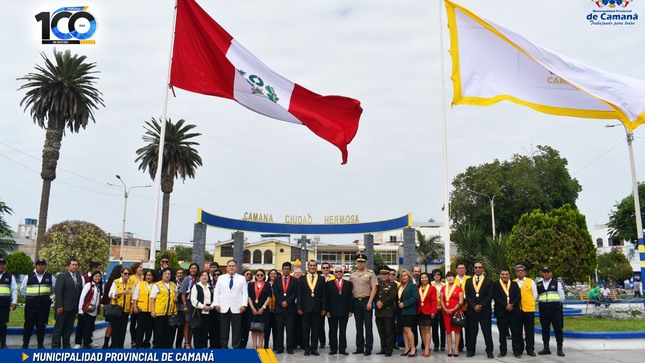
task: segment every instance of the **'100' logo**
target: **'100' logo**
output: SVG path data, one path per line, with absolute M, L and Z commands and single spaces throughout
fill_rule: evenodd
M 97 27 L 96 20 L 92 14 L 86 11 L 88 6 L 79 6 L 77 7 L 64 7 L 57 10 L 52 14 L 49 12 L 41 12 L 35 16 L 37 22 L 41 22 L 41 32 L 42 44 L 95 44 L 95 40 L 90 40 L 95 33 Z

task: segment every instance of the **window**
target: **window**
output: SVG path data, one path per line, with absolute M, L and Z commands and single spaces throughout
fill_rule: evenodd
M 381 256 L 384 262 L 385 263 L 389 265 L 396 265 L 397 263 L 397 251 L 378 251 L 377 253 Z
M 296 259 L 300 259 L 300 247 L 291 247 L 291 261 L 295 261 Z
M 227 246 L 221 246 L 221 250 L 220 251 L 221 257 L 228 257 L 232 258 L 234 256 L 232 244 Z
M 257 264 L 261 264 L 262 262 L 262 252 L 259 250 L 255 250 L 253 253 L 253 262 L 251 263 Z
M 264 264 L 273 264 L 273 255 L 272 251 L 268 250 L 267 249 L 264 253 Z
M 330 252 L 324 251 L 326 252 L 320 252 L 319 255 L 319 260 L 322 262 L 328 262 L 332 264 L 336 264 L 341 262 L 342 254 L 342 252 Z
M 243 263 L 250 263 L 251 258 L 251 254 L 249 250 L 247 249 L 243 251 Z
M 603 245 L 603 239 L 601 238 L 597 238 L 596 243 L 597 247 L 602 247 Z
M 389 241 L 392 242 L 397 242 L 397 236 L 391 235 L 389 237 Z

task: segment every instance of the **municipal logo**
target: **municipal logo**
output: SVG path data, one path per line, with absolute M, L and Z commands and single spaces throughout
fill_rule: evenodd
M 633 2 L 633 1 L 612 0 L 593 1 L 596 5 L 600 8 L 606 7 L 611 8 L 621 7 L 626 8 L 629 4 Z
M 587 14 L 586 19 L 593 26 L 631 26 L 635 25 L 639 18 L 638 14 L 631 5 L 635 1 L 613 0 L 603 0 L 601 1 L 591 0 L 592 4 L 592 8 L 591 12 Z
M 96 19 L 91 13 L 87 11 L 88 6 L 76 6 L 72 7 L 62 7 L 53 12 L 42 12 L 35 15 L 35 19 L 41 26 L 41 36 L 42 44 L 96 44 L 95 40 L 91 39 L 95 34 L 97 29 Z

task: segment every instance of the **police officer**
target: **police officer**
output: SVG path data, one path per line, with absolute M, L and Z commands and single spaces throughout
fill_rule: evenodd
M 5 349 L 7 348 L 6 343 L 7 324 L 9 320 L 9 312 L 16 309 L 17 297 L 17 284 L 14 277 L 9 273 L 6 272 L 6 260 L 4 257 L 0 257 L 0 348 Z
M 373 271 L 366 269 L 366 255 L 360 252 L 356 257 L 357 270 L 350 274 L 350 280 L 353 285 L 354 313 L 356 328 L 356 344 L 357 350 L 352 354 L 362 354 L 365 356 L 369 356 L 373 347 L 372 318 L 372 305 L 377 292 L 378 284 L 376 276 Z
M 544 279 L 536 284 L 538 296 L 538 302 L 540 317 L 540 322 L 542 329 L 542 338 L 544 345 L 543 350 L 538 352 L 538 355 L 546 355 L 551 354 L 549 345 L 550 335 L 550 326 L 552 324 L 557 344 L 557 356 L 565 356 L 562 349 L 563 345 L 563 309 L 562 304 L 565 298 L 565 296 L 562 284 L 553 278 L 551 267 L 545 266 L 542 270 L 542 278 Z
M 376 318 L 376 322 L 381 344 L 381 350 L 377 354 L 383 354 L 387 357 L 391 357 L 394 348 L 395 338 L 395 325 L 394 318 L 398 295 L 397 283 L 389 279 L 389 269 L 382 269 L 380 272 L 381 277 L 377 287 L 377 293 L 375 297 L 376 309 L 375 314 Z
M 50 309 L 52 302 L 51 296 L 54 292 L 55 284 L 55 279 L 50 273 L 46 271 L 46 260 L 42 258 L 38 258 L 35 263 L 35 270 L 26 277 L 22 282 L 20 291 L 25 297 L 23 340 L 22 349 L 28 349 L 30 339 L 35 325 L 37 332 L 37 343 L 38 349 L 44 349 L 44 342 L 45 330 L 49 317 Z

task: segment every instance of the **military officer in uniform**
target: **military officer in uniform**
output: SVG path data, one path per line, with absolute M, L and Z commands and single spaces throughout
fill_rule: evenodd
M 396 282 L 389 280 L 389 269 L 384 269 L 379 272 L 381 277 L 377 287 L 377 293 L 375 297 L 376 309 L 375 314 L 376 318 L 376 322 L 381 344 L 381 350 L 377 354 L 383 354 L 387 357 L 391 357 L 394 348 L 395 338 L 395 325 L 394 318 L 398 295 L 398 290 Z
M 378 284 L 376 276 L 373 271 L 366 269 L 366 264 L 367 256 L 360 252 L 356 257 L 357 270 L 350 274 L 350 280 L 353 285 L 354 313 L 356 328 L 356 339 L 355 339 L 357 350 L 352 354 L 363 354 L 365 357 L 370 355 L 373 347 L 372 316 L 372 305 L 377 292 Z
M 539 355 L 546 355 L 551 354 L 549 345 L 550 335 L 550 326 L 552 324 L 557 344 L 557 356 L 566 356 L 563 352 L 563 309 L 562 304 L 565 298 L 564 291 L 561 283 L 551 277 L 553 277 L 551 268 L 547 266 L 542 268 L 542 278 L 544 279 L 536 284 L 538 296 L 538 302 L 540 317 L 540 322 L 542 329 L 542 338 L 544 345 L 543 350 L 538 352 Z

